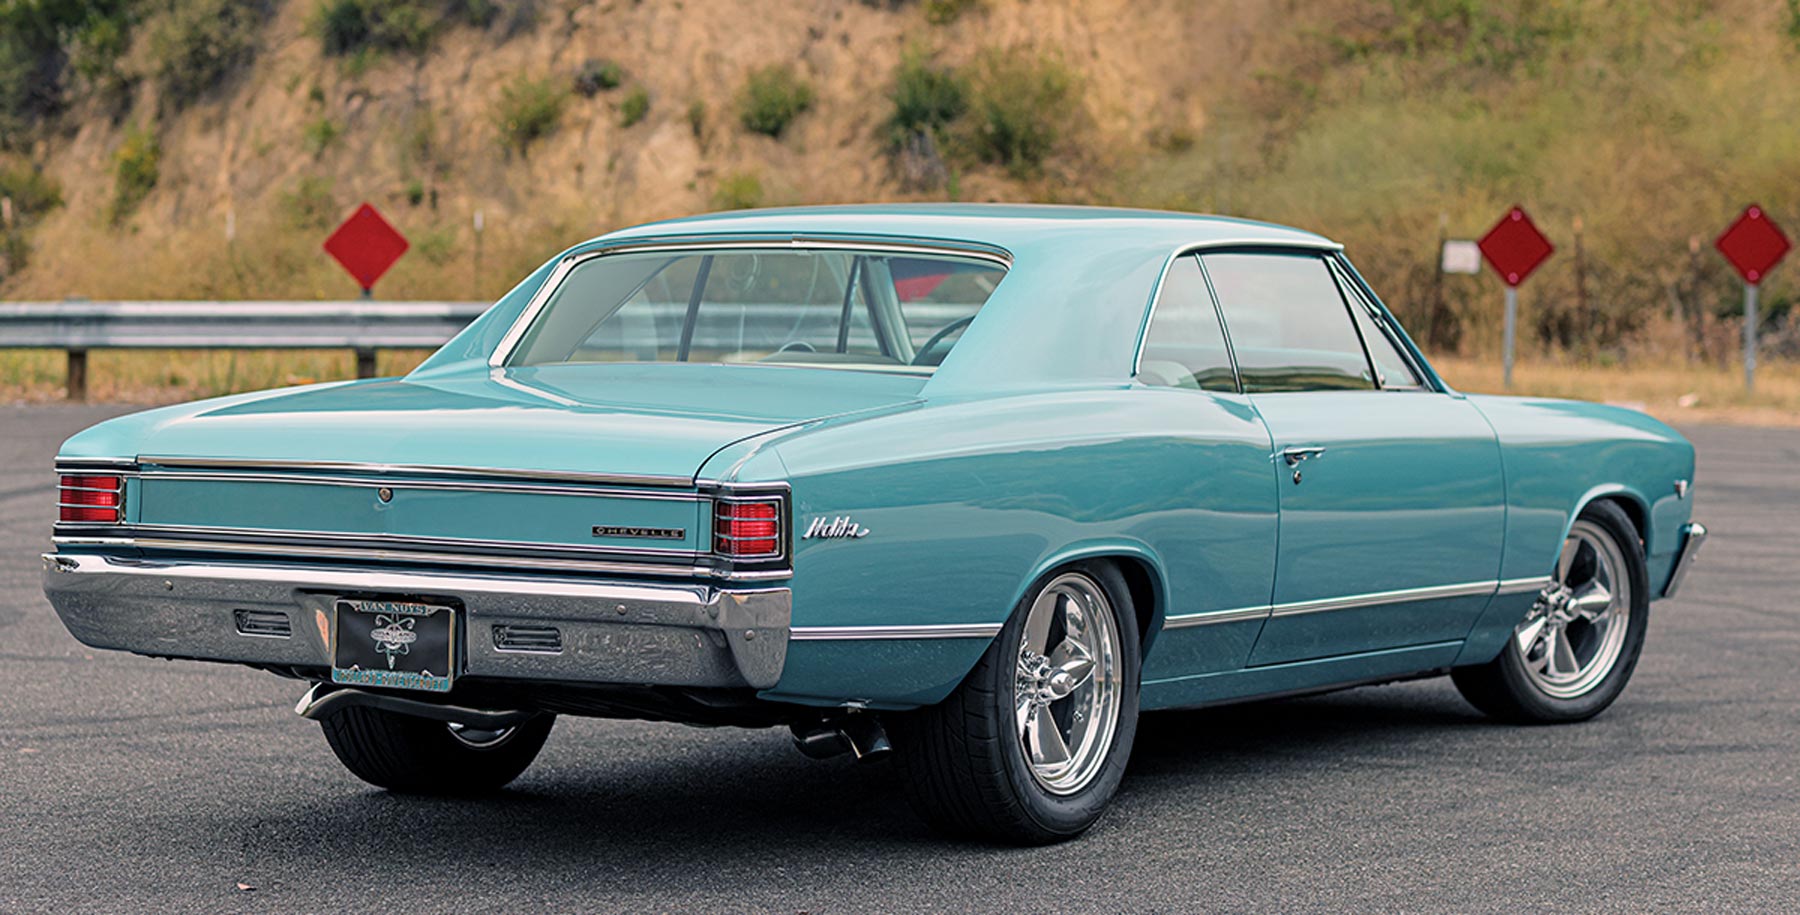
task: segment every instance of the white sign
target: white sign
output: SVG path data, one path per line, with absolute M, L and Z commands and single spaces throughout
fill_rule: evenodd
M 1441 271 L 1447 273 L 1475 275 L 1480 273 L 1482 262 L 1481 252 L 1476 242 L 1465 240 L 1446 240 L 1443 245 L 1441 260 Z

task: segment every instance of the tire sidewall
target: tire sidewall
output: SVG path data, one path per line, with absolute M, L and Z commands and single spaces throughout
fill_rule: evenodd
M 1141 653 L 1137 618 L 1124 577 L 1109 563 L 1082 563 L 1059 569 L 1036 583 L 1027 593 L 990 650 L 997 653 L 988 669 L 998 682 L 990 684 L 996 707 L 989 710 L 999 729 L 1003 772 L 1030 819 L 1046 833 L 1065 837 L 1083 832 L 1097 820 L 1119 787 L 1128 763 L 1138 720 Z M 1040 785 L 1031 771 L 1015 729 L 1014 692 L 1016 662 L 1029 609 L 1050 581 L 1070 572 L 1083 574 L 1103 590 L 1111 606 L 1120 641 L 1121 675 L 1119 717 L 1102 771 L 1086 786 L 1073 794 L 1055 795 Z
M 1507 686 L 1532 719 L 1549 722 L 1586 720 L 1610 705 L 1623 690 L 1631 677 L 1641 652 L 1649 622 L 1649 585 L 1644 553 L 1634 525 L 1621 509 L 1611 503 L 1603 502 L 1588 507 L 1578 518 L 1598 525 L 1617 545 L 1625 563 L 1631 591 L 1627 633 L 1620 656 L 1607 676 L 1584 695 L 1566 699 L 1547 695 L 1530 679 L 1515 639 L 1509 638 L 1500 660 L 1500 667 Z

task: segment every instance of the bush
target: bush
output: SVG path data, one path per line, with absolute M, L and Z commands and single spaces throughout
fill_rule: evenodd
M 686 112 L 686 120 L 693 136 L 697 141 L 704 140 L 707 114 L 707 108 L 705 102 L 699 99 L 695 99 L 690 102 Z
M 620 122 L 622 127 L 630 127 L 642 121 L 647 115 L 650 104 L 650 98 L 646 89 L 640 85 L 635 87 L 626 95 L 621 104 L 620 112 L 621 118 Z
M 948 25 L 965 14 L 980 8 L 983 4 L 983 0 L 926 0 L 922 5 L 926 20 L 933 25 Z
M 366 49 L 380 51 L 402 51 L 419 54 L 428 50 L 442 17 L 417 0 L 325 0 L 314 15 L 313 28 L 323 44 L 325 54 L 333 56 L 349 56 Z
M 723 210 L 748 209 L 762 206 L 763 190 L 760 179 L 753 173 L 743 172 L 725 176 L 720 181 L 713 194 L 713 203 L 716 209 Z
M 983 161 L 1001 165 L 1016 177 L 1027 177 L 1036 174 L 1064 137 L 1063 126 L 1069 122 L 1076 98 L 1074 77 L 1058 62 L 1044 57 L 992 53 L 980 60 L 973 82 L 970 138 L 975 155 Z
M 247 61 L 253 55 L 256 33 L 262 18 L 260 5 L 229 0 L 177 0 L 155 24 L 150 34 L 151 74 L 159 83 L 166 99 L 177 108 L 191 103 L 219 84 L 227 74 Z
M 524 156 L 532 143 L 554 132 L 558 126 L 567 95 L 548 80 L 532 80 L 522 75 L 503 88 L 494 112 L 494 119 L 500 131 L 503 144 Z
M 894 88 L 889 97 L 894 107 L 889 123 L 890 145 L 897 150 L 921 134 L 931 134 L 934 140 L 941 140 L 945 129 L 968 111 L 969 86 L 966 78 L 951 68 L 934 66 L 920 55 L 910 54 L 904 57 L 896 75 Z
M 314 158 L 321 156 L 325 150 L 334 145 L 340 135 L 340 129 L 328 118 L 321 117 L 304 128 L 304 145 Z
M 14 220 L 18 223 L 27 223 L 62 205 L 61 188 L 55 181 L 36 169 L 25 165 L 0 168 L 0 198 L 9 198 L 12 202 Z
M 602 91 L 616 88 L 623 83 L 624 75 L 622 68 L 615 63 L 607 60 L 591 59 L 584 62 L 574 79 L 574 90 L 584 97 L 591 98 Z
M 334 199 L 332 179 L 307 175 L 300 180 L 292 191 L 283 193 L 280 197 L 281 209 L 292 227 L 298 229 L 330 229 L 338 223 L 340 214 Z
M 779 138 L 795 117 L 809 109 L 814 99 L 814 94 L 810 85 L 795 74 L 791 66 L 783 64 L 769 66 L 753 71 L 748 78 L 740 96 L 740 119 L 747 130 Z
M 140 127 L 128 131 L 114 157 L 115 188 L 111 209 L 111 219 L 116 224 L 132 212 L 156 185 L 160 177 L 160 142 L 153 132 Z

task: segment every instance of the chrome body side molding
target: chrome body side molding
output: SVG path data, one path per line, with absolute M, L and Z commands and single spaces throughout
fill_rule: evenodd
M 874 626 L 829 626 L 793 627 L 789 638 L 796 641 L 828 640 L 883 640 L 993 638 L 999 634 L 1003 623 L 985 624 L 953 624 Z
M 1490 595 L 1537 592 L 1550 582 L 1548 576 L 1500 581 L 1492 580 L 1368 593 L 1284 604 L 1217 610 L 1171 616 L 1165 619 L 1164 629 L 1177 629 L 1273 617 L 1291 616 L 1428 600 Z
M 1691 522 L 1684 525 L 1682 529 L 1682 543 L 1670 577 L 1661 594 L 1663 598 L 1673 597 L 1678 589 L 1708 536 L 1708 530 L 1702 523 Z

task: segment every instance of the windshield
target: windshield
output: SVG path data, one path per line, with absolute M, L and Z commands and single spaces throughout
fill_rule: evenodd
M 527 366 L 569 363 L 658 362 L 768 363 L 927 373 L 941 363 L 1005 273 L 1005 267 L 984 259 L 951 255 L 786 248 L 773 249 L 731 248 L 612 254 L 589 259 L 573 267 L 529 324 L 505 364 Z

